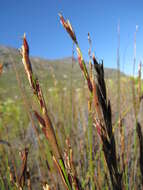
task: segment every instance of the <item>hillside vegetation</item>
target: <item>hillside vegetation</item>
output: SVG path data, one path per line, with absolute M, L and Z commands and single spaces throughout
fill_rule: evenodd
M 77 39 L 70 23 L 60 15 L 60 19 L 63 26 L 72 39 L 76 46 L 77 54 L 77 59 L 70 57 L 58 60 L 45 60 L 41 58 L 34 57 L 30 57 L 29 52 L 29 47 L 25 34 L 23 38 L 23 43 L 20 51 L 8 47 L 0 46 L 0 71 L 2 67 L 0 74 L 0 189 L 16 189 L 21 190 L 42 189 L 46 190 L 55 189 L 79 190 L 110 189 L 116 190 L 133 189 L 143 189 L 143 147 L 142 124 L 142 92 L 143 94 L 141 75 L 141 69 L 137 78 L 127 76 L 117 70 L 111 69 L 104 69 L 103 62 L 99 63 L 95 56 L 89 55 L 90 59 L 89 63 L 84 61 Z

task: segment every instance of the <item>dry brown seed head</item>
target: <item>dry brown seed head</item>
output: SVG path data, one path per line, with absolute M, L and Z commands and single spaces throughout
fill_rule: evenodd
M 2 74 L 3 66 L 0 62 L 0 76 Z

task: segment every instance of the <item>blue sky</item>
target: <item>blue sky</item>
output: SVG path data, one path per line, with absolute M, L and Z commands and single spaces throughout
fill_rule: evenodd
M 26 33 L 30 46 L 30 51 L 31 55 L 38 56 L 45 58 L 53 59 L 71 56 L 72 46 L 72 42 L 71 40 L 59 22 L 58 12 L 62 13 L 64 17 L 69 19 L 74 29 L 85 59 L 88 60 L 88 45 L 87 34 L 90 32 L 92 40 L 92 46 L 96 56 L 100 59 L 104 59 L 104 65 L 107 67 L 111 67 L 116 68 L 117 52 L 117 25 L 120 20 L 120 60 L 121 70 L 124 70 L 127 74 L 132 73 L 133 58 L 134 36 L 136 25 L 139 26 L 137 34 L 137 62 L 143 59 L 143 0 L 68 0 L 0 0 L 0 44 L 11 46 L 17 48 L 21 47 L 21 38 L 24 32 Z

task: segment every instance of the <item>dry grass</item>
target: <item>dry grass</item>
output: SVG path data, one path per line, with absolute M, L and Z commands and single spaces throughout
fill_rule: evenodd
M 63 26 L 75 44 L 80 68 L 86 82 L 87 88 L 84 88 L 79 91 L 73 87 L 72 82 L 73 78 L 71 76 L 71 88 L 68 96 L 67 91 L 59 89 L 50 97 L 50 93 L 43 93 L 42 88 L 32 66 L 29 55 L 29 46 L 25 34 L 23 38 L 23 44 L 20 52 L 26 75 L 30 88 L 31 93 L 28 100 L 19 75 L 14 64 L 18 83 L 24 103 L 28 118 L 31 122 L 34 133 L 34 138 L 36 146 L 30 145 L 24 144 L 22 140 L 22 149 L 20 152 L 15 145 L 11 144 L 9 130 L 6 122 L 3 122 L 2 134 L 0 134 L 0 153 L 1 157 L 0 170 L 0 189 L 54 189 L 82 190 L 99 189 L 142 189 L 143 181 L 143 139 L 141 123 L 138 119 L 142 101 L 142 94 L 141 65 L 140 65 L 137 79 L 133 78 L 131 88 L 133 94 L 132 105 L 125 106 L 129 103 L 128 98 L 126 105 L 122 107 L 118 105 L 119 109 L 116 118 L 116 113 L 112 112 L 111 107 L 111 103 L 109 99 L 105 80 L 103 62 L 99 63 L 93 54 L 91 57 L 91 40 L 88 33 L 89 49 L 89 69 L 85 62 L 74 31 L 69 21 L 65 21 L 64 17 L 60 14 L 60 19 Z M 124 121 L 130 111 L 134 118 L 134 124 L 131 120 L 132 128 L 129 132 Z M 55 86 L 57 89 L 57 81 L 52 68 L 51 70 Z M 39 153 L 37 157 L 31 156 L 37 146 Z M 122 86 L 121 81 L 117 92 L 120 93 L 120 101 Z M 0 77 L 2 77 L 2 66 L 0 63 Z M 5 117 L 0 114 L 1 120 Z M 118 80 L 120 80 L 119 71 L 118 73 Z M 124 100 L 129 97 L 123 97 Z M 25 129 L 19 129 L 23 132 Z M 7 134 L 6 138 L 3 134 Z M 31 157 L 33 160 L 30 162 Z M 56 114 L 57 110 L 58 116 Z

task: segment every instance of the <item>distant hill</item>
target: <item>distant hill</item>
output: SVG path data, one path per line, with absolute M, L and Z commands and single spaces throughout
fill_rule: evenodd
M 83 86 L 84 84 L 84 80 L 80 68 L 76 59 L 75 59 L 73 63 L 72 64 L 72 59 L 71 57 L 63 58 L 64 59 L 47 60 L 37 57 L 31 57 L 32 66 L 34 71 L 45 88 L 50 88 L 54 86 L 56 82 L 57 83 L 59 88 L 70 87 L 71 83 L 71 79 L 73 80 L 72 84 L 75 88 L 79 88 Z M 10 47 L 0 46 L 0 63 L 2 63 L 3 67 L 3 74 L 0 78 L 0 86 L 1 96 L 5 97 L 7 94 L 11 96 L 15 96 L 15 92 L 19 93 L 18 92 L 18 88 L 17 83 L 16 74 L 13 68 L 14 63 L 16 67 L 16 69 L 21 79 L 25 86 L 29 85 L 26 85 L 27 79 L 26 79 L 24 70 L 21 58 L 20 52 L 16 49 Z M 108 79 L 113 79 L 113 81 L 116 81 L 117 77 L 117 71 L 118 70 L 105 68 L 105 78 Z M 120 76 L 125 76 L 122 72 Z
M 47 67 L 52 67 L 55 71 L 55 72 L 58 76 L 60 73 L 69 74 L 67 73 L 71 72 L 72 64 L 72 57 L 68 57 L 61 59 L 50 60 L 46 60 L 41 58 L 35 57 L 31 57 L 31 61 L 34 67 L 37 69 L 41 68 L 45 70 L 49 68 Z M 14 48 L 4 46 L 0 46 L 0 62 L 3 64 L 4 68 L 5 71 L 9 70 L 12 66 L 12 63 L 15 62 L 15 63 L 18 68 L 21 64 L 21 58 L 20 54 L 18 50 Z M 117 70 L 115 69 L 113 69 L 105 68 L 105 77 L 108 78 L 116 78 L 117 74 Z M 80 71 L 79 66 L 77 62 L 77 60 L 75 60 L 73 65 L 74 69 L 73 70 L 77 72 L 78 75 Z M 124 75 L 122 72 L 121 75 Z

